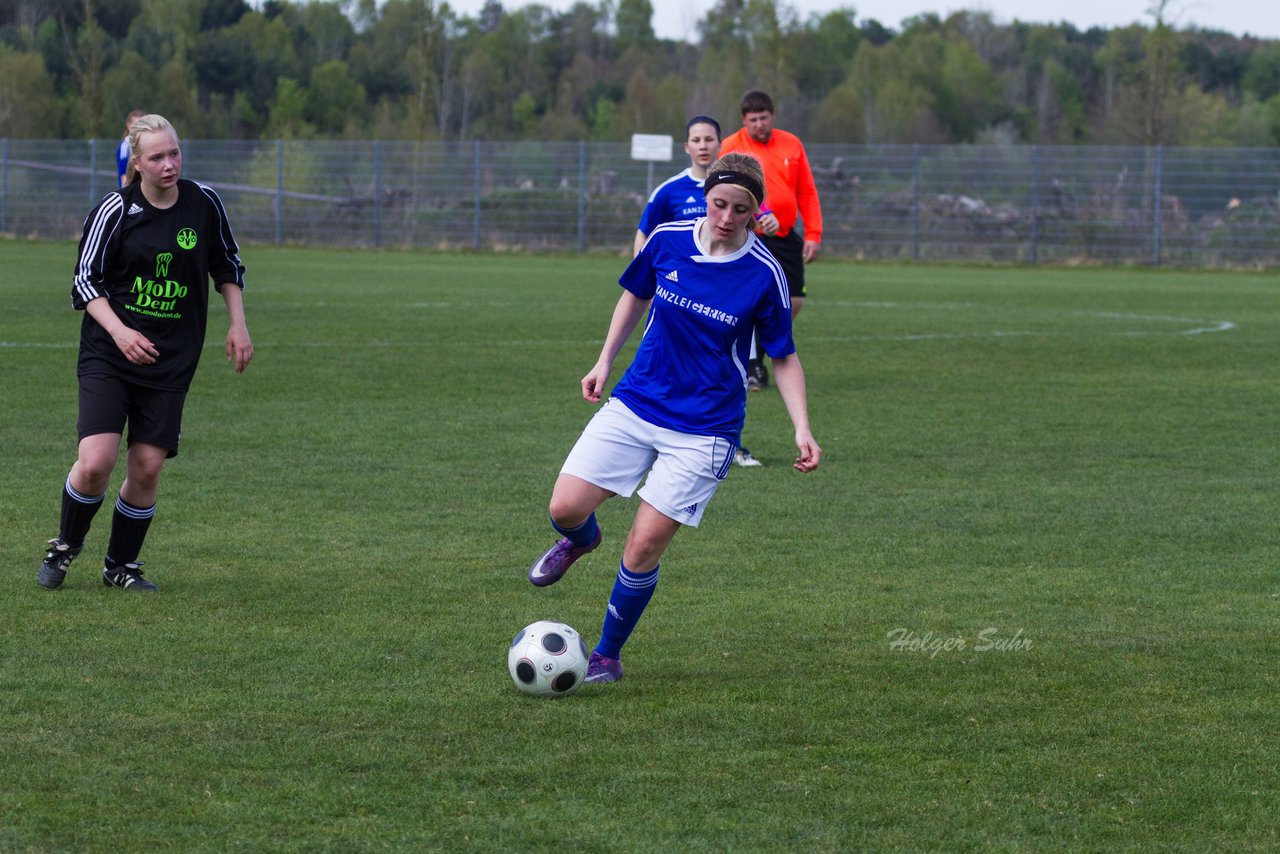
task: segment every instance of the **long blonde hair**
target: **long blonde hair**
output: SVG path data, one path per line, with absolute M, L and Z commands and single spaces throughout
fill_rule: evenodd
M 145 114 L 134 120 L 128 127 L 128 139 L 130 156 L 125 175 L 124 186 L 128 186 L 140 180 L 141 177 L 136 167 L 135 161 L 139 154 L 139 139 L 142 134 L 166 131 L 171 132 L 180 149 L 181 143 L 176 131 L 168 120 L 157 114 Z

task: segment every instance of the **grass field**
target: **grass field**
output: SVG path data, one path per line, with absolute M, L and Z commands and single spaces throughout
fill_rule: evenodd
M 76 314 L 67 307 L 74 246 L 6 243 L 0 278 L 0 366 L 3 372 L 0 631 L 0 851 L 411 851 L 1276 850 L 1280 809 L 1280 579 L 1280 289 L 1273 275 L 866 265 L 822 261 L 810 268 L 810 303 L 796 325 L 823 467 L 807 477 L 790 470 L 790 428 L 775 390 L 750 397 L 746 442 L 766 466 L 731 472 L 698 530 L 682 533 L 666 556 L 657 596 L 625 652 L 626 680 L 553 702 L 527 698 L 512 687 L 504 662 L 510 636 L 533 619 L 563 619 L 594 641 L 634 503 L 617 499 L 600 511 L 607 542 L 553 589 L 533 590 L 523 574 L 551 539 L 545 506 L 558 466 L 592 410 L 577 394 L 615 303 L 621 259 L 248 249 L 247 312 L 258 355 L 246 375 L 235 377 L 221 357 L 226 314 L 215 297 L 206 357 L 188 402 L 181 455 L 168 466 L 144 560 L 161 593 L 142 597 L 102 588 L 98 576 L 110 518 L 104 509 L 63 590 L 46 592 L 34 580 L 44 541 L 56 532 L 59 487 L 74 456 Z

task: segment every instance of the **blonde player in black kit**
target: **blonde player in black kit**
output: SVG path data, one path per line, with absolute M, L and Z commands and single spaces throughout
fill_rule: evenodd
M 78 455 L 63 488 L 59 535 L 50 542 L 37 576 L 40 585 L 53 590 L 64 582 L 70 563 L 81 551 L 94 516 L 103 503 L 127 423 L 126 477 L 119 489 L 102 573 L 103 585 L 135 591 L 155 591 L 157 586 L 143 576 L 138 558 L 154 513 L 159 478 L 166 459 L 177 454 L 183 405 L 204 345 L 211 278 L 230 314 L 225 353 L 238 374 L 244 371 L 254 354 L 243 311 L 244 268 L 223 205 L 211 188 L 180 178 L 182 155 L 177 133 L 164 117 L 148 114 L 136 120 L 129 129 L 130 161 L 124 187 L 106 195 L 86 219 L 79 247 L 72 292 L 72 307 L 83 311 L 77 374 L 79 383 Z

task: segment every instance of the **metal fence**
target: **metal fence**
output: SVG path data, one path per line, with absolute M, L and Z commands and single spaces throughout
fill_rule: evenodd
M 1066 264 L 1091 262 L 1192 267 L 1272 267 L 1280 265 L 1280 149 L 1014 146 L 813 145 L 807 146 L 823 204 L 825 255 L 878 259 Z M 460 248 L 493 251 L 628 251 L 640 212 L 653 183 L 686 166 L 682 153 L 668 165 L 632 161 L 627 143 L 456 143 L 184 140 L 184 173 L 219 190 L 240 242 L 341 247 Z M 0 234 L 16 238 L 75 239 L 91 206 L 115 184 L 114 140 L 18 140 L 0 139 Z

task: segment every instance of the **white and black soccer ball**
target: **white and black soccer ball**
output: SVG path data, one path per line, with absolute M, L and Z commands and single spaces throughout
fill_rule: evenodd
M 553 697 L 569 695 L 579 689 L 586 675 L 589 654 L 583 639 L 573 628 L 561 622 L 545 620 L 529 624 L 517 634 L 511 643 L 508 655 L 508 668 L 514 682 L 519 689 L 535 696 Z

